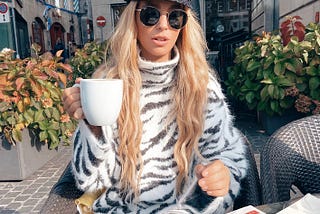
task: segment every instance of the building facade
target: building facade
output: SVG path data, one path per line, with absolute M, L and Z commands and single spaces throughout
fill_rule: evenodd
M 289 0 L 291 1 L 283 0 L 252 0 L 252 20 L 251 24 L 253 32 L 260 34 L 264 31 L 269 32 L 279 29 L 280 23 L 285 20 L 287 16 L 300 16 L 302 19 L 302 21 L 305 25 L 311 22 L 319 23 L 320 1 L 316 0 Z
M 0 14 L 1 12 L 1 3 L 6 3 L 9 7 L 9 16 L 10 22 L 0 23 L 0 49 L 7 47 L 11 48 L 17 51 L 17 56 L 23 58 L 31 54 L 30 47 L 32 43 L 38 43 L 43 48 L 42 51 L 52 51 L 57 40 L 60 37 L 69 53 L 69 48 L 70 44 L 82 47 L 86 42 L 94 40 L 101 41 L 108 39 L 112 33 L 126 4 L 125 0 L 0 0 Z M 232 59 L 233 50 L 237 47 L 253 33 L 259 34 L 263 31 L 272 31 L 279 28 L 279 24 L 289 15 L 298 15 L 302 17 L 304 23 L 306 24 L 312 21 L 319 22 L 320 1 L 316 0 L 291 0 L 289 5 L 287 0 L 194 0 L 193 5 L 197 13 L 207 39 L 209 49 L 208 56 L 215 66 L 219 69 L 227 66 Z
M 61 40 L 66 51 L 69 55 L 69 50 L 71 45 L 82 45 L 82 36 L 80 32 L 81 18 L 88 15 L 88 13 L 81 13 L 81 0 L 0 0 L 0 6 L 8 5 L 9 21 L 0 23 L 0 50 L 5 47 L 13 49 L 16 51 L 17 57 L 24 58 L 31 55 L 31 43 L 37 43 L 42 47 L 41 52 L 52 51 L 57 41 Z

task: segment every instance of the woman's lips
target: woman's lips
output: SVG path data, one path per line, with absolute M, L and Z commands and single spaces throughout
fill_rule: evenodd
M 163 37 L 156 37 L 152 38 L 153 43 L 158 46 L 163 46 L 167 44 L 169 40 L 167 39 L 169 38 Z

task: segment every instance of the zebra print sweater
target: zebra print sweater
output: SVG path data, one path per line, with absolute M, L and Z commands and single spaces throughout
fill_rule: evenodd
M 102 127 L 103 137 L 97 140 L 84 121 L 79 121 L 79 125 L 74 137 L 73 172 L 76 179 L 77 186 L 84 191 L 91 191 L 104 188 L 108 189 L 95 201 L 93 208 L 95 213 L 170 213 L 178 210 L 182 213 L 223 213 L 231 206 L 240 188 L 239 181 L 246 173 L 247 163 L 245 156 L 245 147 L 239 132 L 233 127 L 233 120 L 218 82 L 211 75 L 208 87 L 208 102 L 205 117 L 204 131 L 199 141 L 199 150 L 205 161 L 194 155 L 188 180 L 184 186 L 182 195 L 177 196 L 175 192 L 175 181 L 177 174 L 177 166 L 173 157 L 173 149 L 178 136 L 178 129 L 175 120 L 168 117 L 173 108 L 173 90 L 176 81 L 175 69 L 179 60 L 179 53 L 175 47 L 175 55 L 173 59 L 167 62 L 155 63 L 143 60 L 139 56 L 139 67 L 141 72 L 143 84 L 140 101 L 141 117 L 143 124 L 143 134 L 140 147 L 144 165 L 139 186 L 140 193 L 139 198 L 134 198 L 134 193 L 119 194 L 119 180 L 121 169 L 117 155 L 117 150 L 119 143 L 117 125 Z M 212 197 L 203 192 L 197 184 L 197 180 L 194 170 L 195 164 L 210 162 L 219 158 L 231 170 L 231 181 L 229 194 L 223 197 L 217 198 Z

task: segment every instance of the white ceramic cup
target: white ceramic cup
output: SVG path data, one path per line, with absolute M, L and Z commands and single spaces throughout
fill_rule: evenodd
M 111 125 L 115 123 L 118 117 L 119 113 L 121 109 L 123 93 L 123 81 L 120 79 L 81 79 L 80 83 L 81 105 L 86 119 L 91 125 L 98 126 L 102 126 Z

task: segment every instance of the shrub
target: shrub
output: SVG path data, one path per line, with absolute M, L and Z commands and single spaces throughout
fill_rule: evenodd
M 255 109 L 259 111 L 264 111 L 271 115 L 277 114 L 280 115 L 288 109 L 294 107 L 297 111 L 309 114 L 318 114 L 320 111 L 320 65 L 320 30 L 319 25 L 312 23 L 302 27 L 301 23 L 297 24 L 299 18 L 295 18 L 289 17 L 289 22 L 281 25 L 284 29 L 280 29 L 281 35 L 274 35 L 264 32 L 262 36 L 258 36 L 252 41 L 247 41 L 240 47 L 235 50 L 235 65 L 228 68 L 227 93 L 244 103 L 251 109 Z M 290 26 L 297 26 L 299 30 L 292 28 L 290 31 Z
M 0 130 L 11 144 L 22 141 L 22 129 L 27 128 L 34 133 L 41 142 L 46 142 L 51 149 L 55 148 L 62 142 L 68 144 L 70 143 L 70 138 L 76 126 L 76 122 L 72 120 L 64 110 L 62 102 L 62 90 L 67 86 L 67 80 L 70 76 L 72 71 L 70 65 L 59 62 L 62 51 L 59 51 L 56 56 L 52 56 L 49 52 L 40 56 L 38 55 L 40 48 L 38 45 L 34 44 L 32 48 L 36 56 L 23 59 L 12 58 L 14 51 L 9 49 L 3 49 L 0 53 Z

